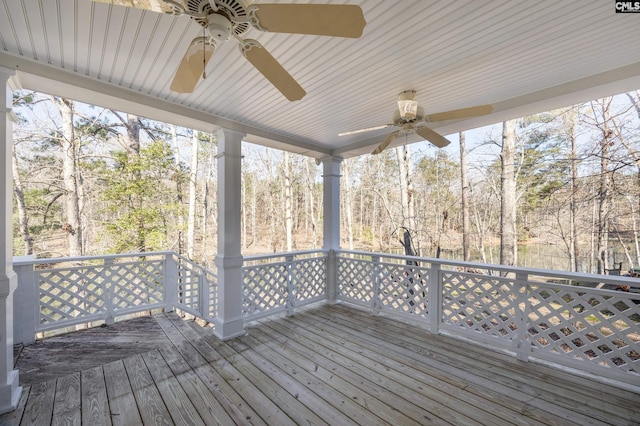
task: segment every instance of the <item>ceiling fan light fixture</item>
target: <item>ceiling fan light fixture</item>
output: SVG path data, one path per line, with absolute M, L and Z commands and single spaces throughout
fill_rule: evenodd
M 414 100 L 398 100 L 398 104 L 400 115 L 403 119 L 408 121 L 416 119 L 418 107 L 418 102 Z
M 206 27 L 209 34 L 212 38 L 218 41 L 223 42 L 229 40 L 231 35 L 232 29 L 232 25 L 231 21 L 221 14 L 215 13 L 209 15 L 207 19 L 208 22 Z
M 307 3 L 303 4 L 263 3 L 248 5 L 249 0 L 93 0 L 98 2 L 148 11 L 160 12 L 187 16 L 202 27 L 202 36 L 194 39 L 181 60 L 170 86 L 170 90 L 179 93 L 192 93 L 200 79 L 206 78 L 206 66 L 214 51 L 215 47 L 233 37 L 239 42 L 240 49 L 247 60 L 279 91 L 290 101 L 298 101 L 307 93 L 279 62 L 257 41 L 240 37 L 251 27 L 268 32 L 354 38 L 360 37 L 366 24 L 361 6 L 355 5 L 344 5 Z
M 403 120 L 408 121 L 413 120 L 416 118 L 418 110 L 418 102 L 414 100 L 416 92 L 415 90 L 408 90 L 403 92 L 398 95 L 398 107 L 400 116 Z

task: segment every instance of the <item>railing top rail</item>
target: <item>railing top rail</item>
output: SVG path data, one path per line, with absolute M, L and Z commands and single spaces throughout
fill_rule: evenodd
M 40 259 L 24 260 L 19 259 L 13 262 L 13 265 L 18 266 L 34 264 L 59 263 L 66 262 L 84 261 L 91 260 L 112 259 L 134 257 L 163 256 L 178 254 L 170 251 L 162 251 L 160 252 L 125 253 L 108 255 L 98 255 L 75 257 L 44 258 Z
M 314 250 L 308 250 L 288 252 L 283 252 L 270 254 L 260 255 L 252 255 L 243 257 L 244 261 L 252 261 L 268 259 L 273 258 L 285 257 L 289 257 L 293 256 L 293 257 L 311 254 L 319 253 L 324 254 L 328 253 L 329 250 L 323 249 L 318 249 Z
M 176 252 L 170 252 L 166 254 L 168 254 L 172 255 L 177 258 L 188 263 L 196 266 L 201 269 L 206 270 L 208 269 L 195 261 L 188 258 Z M 213 272 L 211 271 L 209 270 L 209 272 Z
M 551 276 L 555 278 L 560 278 L 596 282 L 604 282 L 616 285 L 628 285 L 630 280 L 634 280 L 640 287 L 640 279 L 624 276 L 605 275 L 564 271 L 536 268 L 532 268 L 480 263 L 446 259 L 424 257 L 390 254 L 386 253 L 362 251 L 336 250 L 336 253 L 352 254 L 364 256 L 375 256 L 383 258 L 402 260 L 411 260 L 421 262 L 465 268 L 469 268 L 500 271 L 518 273 L 525 273 L 529 275 L 540 276 Z
M 186 257 L 175 252 L 170 252 L 174 255 L 173 256 L 185 262 L 189 265 L 198 269 L 201 273 L 210 274 L 217 277 L 217 274 L 213 271 L 209 269 L 208 269 L 196 262 Z

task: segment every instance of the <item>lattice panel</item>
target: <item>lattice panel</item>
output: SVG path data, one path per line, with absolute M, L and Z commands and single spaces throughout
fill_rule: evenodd
M 456 272 L 442 271 L 441 275 L 443 282 L 443 299 L 442 308 L 443 322 L 478 332 L 509 340 L 517 338 L 517 327 L 520 310 L 518 300 L 524 290 L 516 288 L 509 279 L 484 275 Z
M 364 302 L 371 303 L 374 297 L 374 286 L 375 280 L 373 274 L 374 269 L 371 261 L 339 257 L 337 259 L 337 276 L 338 296 Z
M 209 270 L 205 270 L 205 275 L 208 282 L 209 289 L 208 300 L 208 312 L 209 318 L 215 318 L 217 314 L 218 294 L 217 279 L 217 275 Z
M 102 284 L 104 280 L 105 266 L 93 266 L 92 267 L 45 270 L 38 272 L 39 286 L 40 313 L 39 324 L 43 326 L 67 320 L 72 320 L 97 314 L 105 311 L 105 304 Z
M 149 305 L 163 302 L 163 261 L 145 261 L 133 263 L 111 265 L 107 271 L 111 285 L 112 301 L 115 311 L 143 305 Z
M 321 296 L 326 293 L 326 263 L 325 258 L 317 258 L 313 259 L 304 259 L 293 262 L 292 270 L 294 286 L 294 297 L 296 301 L 303 301 Z
M 560 354 L 629 372 L 640 373 L 640 306 L 627 298 L 625 293 L 622 297 L 593 293 L 587 293 L 563 287 L 554 288 L 530 286 L 529 302 L 530 307 L 528 332 L 533 345 L 538 349 Z
M 245 268 L 243 276 L 244 282 L 243 288 L 244 296 L 244 315 L 251 315 L 263 312 L 280 307 L 285 307 L 288 295 L 287 284 L 287 267 L 285 263 L 275 263 L 271 264 L 258 265 Z
M 414 266 L 399 264 L 379 264 L 379 273 L 380 281 L 379 300 L 381 308 L 396 310 L 421 316 L 427 315 L 428 295 L 428 269 Z
M 199 310 L 199 290 L 201 273 L 189 267 L 187 263 L 179 259 L 178 268 L 178 303 L 189 307 L 195 310 Z

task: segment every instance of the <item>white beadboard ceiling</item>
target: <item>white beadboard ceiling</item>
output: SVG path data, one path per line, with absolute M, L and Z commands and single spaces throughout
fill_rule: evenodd
M 264 33 L 251 28 L 244 38 L 257 38 L 307 91 L 305 99 L 290 103 L 243 58 L 234 39 L 219 47 L 207 67 L 207 79 L 200 82 L 192 94 L 177 94 L 168 90 L 172 77 L 190 41 L 202 31 L 188 16 L 173 16 L 83 0 L 0 0 L 0 66 L 17 71 L 11 82 L 15 87 L 44 91 L 206 131 L 222 126 L 248 133 L 246 140 L 321 158 L 328 155 L 347 157 L 371 151 L 392 129 L 340 137 L 337 133 L 389 123 L 398 93 L 410 89 L 417 90 L 416 98 L 428 114 L 482 104 L 493 104 L 493 115 L 455 122 L 435 123 L 430 127 L 446 135 L 458 131 L 624 91 L 640 89 L 640 14 L 618 14 L 613 0 L 352 0 L 316 0 L 312 2 L 360 4 L 367 22 L 362 38 L 346 39 L 316 36 Z

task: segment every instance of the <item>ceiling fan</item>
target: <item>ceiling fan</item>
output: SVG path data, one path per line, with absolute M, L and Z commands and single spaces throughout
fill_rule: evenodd
M 241 37 L 250 27 L 269 32 L 320 35 L 341 37 L 359 38 L 366 23 L 361 8 L 355 5 L 311 4 L 254 4 L 248 5 L 246 0 L 92 0 L 99 2 L 176 15 L 186 15 L 203 28 L 203 35 L 193 39 L 178 68 L 169 89 L 179 93 L 192 93 L 201 77 L 206 78 L 205 69 L 217 46 L 233 37 L 239 42 L 240 49 L 245 58 L 290 101 L 300 100 L 306 95 L 305 91 L 271 54 L 256 40 Z
M 392 116 L 392 123 L 384 125 L 340 133 L 339 136 L 343 136 L 387 128 L 392 126 L 399 127 L 399 129 L 391 133 L 371 154 L 378 154 L 388 147 L 390 143 L 402 134 L 416 133 L 416 134 L 440 148 L 447 146 L 450 141 L 424 124 L 448 120 L 468 118 L 489 114 L 493 111 L 492 105 L 483 105 L 444 112 L 429 115 L 425 115 L 424 109 L 420 107 L 415 99 L 416 90 L 408 90 L 399 94 L 398 99 L 398 107 L 394 112 Z

